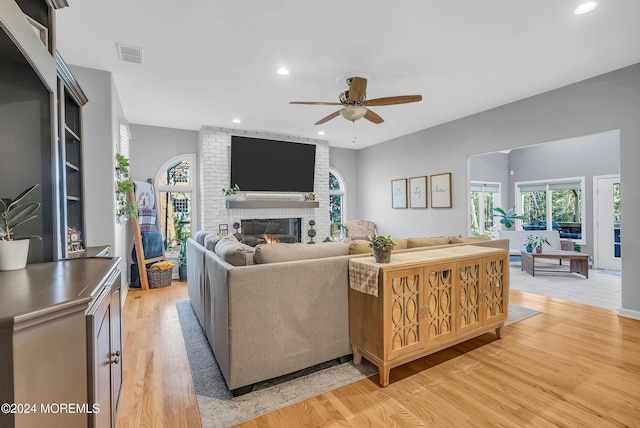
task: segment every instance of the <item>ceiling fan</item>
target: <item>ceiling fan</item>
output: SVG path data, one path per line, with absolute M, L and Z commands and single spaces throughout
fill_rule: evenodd
M 347 120 L 354 122 L 364 117 L 366 119 L 376 124 L 380 124 L 384 121 L 380 116 L 368 108 L 370 106 L 382 106 L 418 102 L 422 100 L 422 95 L 411 95 L 386 97 L 367 100 L 366 95 L 367 79 L 360 77 L 351 77 L 345 81 L 350 88 L 339 95 L 339 102 L 290 102 L 290 104 L 321 105 L 342 105 L 343 108 L 327 116 L 315 123 L 315 125 L 320 125 L 340 115 Z

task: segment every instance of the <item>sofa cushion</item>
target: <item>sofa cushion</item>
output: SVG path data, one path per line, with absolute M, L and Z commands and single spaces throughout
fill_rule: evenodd
M 478 236 L 468 237 L 470 238 L 452 237 L 450 239 L 450 243 L 454 244 L 457 243 L 468 243 L 472 242 L 487 241 L 492 239 L 487 235 L 476 235 Z
M 204 240 L 206 236 L 210 234 L 210 231 L 200 230 L 196 232 L 193 237 L 195 241 L 204 246 Z
M 341 242 L 330 242 L 326 243 L 307 244 L 303 243 L 281 243 L 261 244 L 256 246 L 254 259 L 256 264 L 261 264 L 313 259 L 347 255 L 349 254 L 349 244 Z
M 391 238 L 396 245 L 394 246 L 393 250 L 401 250 L 406 249 L 408 248 L 408 244 L 406 239 L 397 238 L 393 238 L 394 237 Z
M 254 264 L 254 248 L 242 243 L 228 237 L 226 237 L 219 240 L 215 246 L 215 254 L 217 255 L 228 263 L 237 266 L 245 266 Z
M 349 255 L 358 254 L 372 254 L 372 249 L 369 245 L 371 241 L 360 239 L 356 239 L 349 242 Z
M 407 248 L 425 247 L 429 246 L 440 245 L 445 245 L 449 243 L 450 238 L 442 236 L 441 237 L 419 238 L 409 238 L 406 240 L 407 244 Z
M 211 233 L 210 233 L 204 237 L 204 245 L 208 250 L 213 251 L 215 252 L 215 248 L 217 244 L 223 237 L 217 234 Z

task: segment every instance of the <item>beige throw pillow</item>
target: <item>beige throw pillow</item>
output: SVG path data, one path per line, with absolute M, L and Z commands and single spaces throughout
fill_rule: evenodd
M 239 242 L 235 240 L 226 237 L 219 240 L 215 246 L 215 254 L 227 262 L 235 266 L 246 266 L 254 264 L 254 248 L 245 244 Z
M 417 238 L 409 238 L 405 241 L 407 241 L 407 248 L 426 247 L 428 246 L 443 245 L 449 244 L 449 237 L 443 237 Z

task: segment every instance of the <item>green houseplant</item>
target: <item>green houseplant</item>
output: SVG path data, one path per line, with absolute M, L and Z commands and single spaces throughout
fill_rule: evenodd
M 504 225 L 505 228 L 510 229 L 514 224 L 515 220 L 526 220 L 525 216 L 521 215 L 517 215 L 515 212 L 515 206 L 505 212 L 502 208 L 496 208 L 492 209 L 497 213 L 492 214 L 492 217 L 500 217 L 500 223 Z
M 14 233 L 15 228 L 37 217 L 35 213 L 39 208 L 41 204 L 38 202 L 33 202 L 21 203 L 23 199 L 40 185 L 37 184 L 26 189 L 13 199 L 9 198 L 0 198 L 0 270 L 15 270 L 25 268 L 28 257 L 30 238 L 36 238 L 41 239 L 41 236 L 23 236 L 17 237 Z
M 546 237 L 542 236 L 536 236 L 529 234 L 524 243 L 527 252 L 532 252 L 535 247 L 536 252 L 538 253 L 542 252 L 542 248 L 544 244 L 551 245 Z
M 389 263 L 390 261 L 391 253 L 393 248 L 396 244 L 390 237 L 378 236 L 373 236 L 370 240 L 369 246 L 373 249 L 374 256 L 377 263 Z
M 222 188 L 223 195 L 227 197 L 229 199 L 235 199 L 237 194 L 241 191 L 238 185 L 236 183 L 234 186 L 227 189 Z
M 131 182 L 129 174 L 129 159 L 126 157 L 116 153 L 116 165 L 115 169 L 116 173 L 116 221 L 120 224 L 125 222 L 132 218 L 137 217 L 137 207 L 134 205 L 129 203 L 128 193 L 134 191 L 133 183 Z
M 348 228 L 343 224 L 339 222 L 333 222 L 330 226 L 330 235 L 332 240 L 335 241 L 341 241 L 345 239 L 347 235 L 348 231 Z

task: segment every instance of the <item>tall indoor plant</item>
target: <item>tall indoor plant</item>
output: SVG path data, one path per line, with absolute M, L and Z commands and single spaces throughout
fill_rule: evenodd
M 515 220 L 524 220 L 527 218 L 523 215 L 519 215 L 515 213 L 515 206 L 506 211 L 501 208 L 496 208 L 492 209 L 497 213 L 492 214 L 492 217 L 499 217 L 500 219 L 499 223 L 503 224 L 506 229 L 510 229 L 514 224 Z
M 35 213 L 41 205 L 39 202 L 29 202 L 21 204 L 22 200 L 36 188 L 40 185 L 37 184 L 26 189 L 13 199 L 9 198 L 0 198 L 0 271 L 23 269 L 26 266 L 29 249 L 30 237 L 41 239 L 41 236 L 22 236 L 18 237 L 14 233 L 15 228 L 37 217 Z

